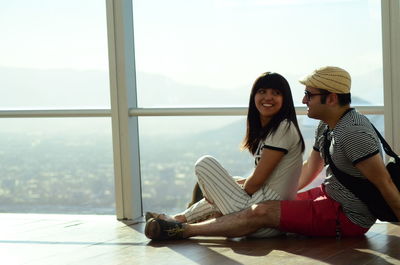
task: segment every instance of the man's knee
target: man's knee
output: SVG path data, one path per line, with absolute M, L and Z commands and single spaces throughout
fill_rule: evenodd
M 280 201 L 268 201 L 264 202 L 252 205 L 248 214 L 250 215 L 249 218 L 253 218 L 264 224 L 265 226 L 270 227 L 277 227 L 279 226 L 280 216 Z
M 251 207 L 253 216 L 259 218 L 261 218 L 268 217 L 268 216 L 270 213 L 271 204 L 264 202 L 265 203 L 260 203 L 252 205 Z

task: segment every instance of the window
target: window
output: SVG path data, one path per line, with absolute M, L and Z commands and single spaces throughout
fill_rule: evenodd
M 0 65 L 0 107 L 2 111 L 27 110 L 27 114 L 32 114 L 32 110 L 37 110 L 84 109 L 110 108 L 107 48 L 106 10 L 103 2 L 95 1 L 40 1 L 40 5 L 36 1 L 17 0 L 3 3 L 0 12 L 2 38 L 0 53 L 1 60 Z M 0 212 L 74 213 L 111 214 L 115 212 L 113 159 L 112 150 L 111 121 L 109 117 L 83 118 L 44 118 L 38 113 L 35 118 L 16 118 L 2 119 L 0 161 Z
M 49 213 L 92 214 L 115 214 L 114 177 L 112 155 L 111 128 L 109 118 L 78 118 L 24 119 L 2 119 L 3 128 L 1 133 L 0 142 L 2 149 L 0 153 L 1 164 L 0 169 L 0 212 Z
M 23 0 L 18 0 L 2 4 L 1 14 L 2 48 L 0 52 L 1 61 L 0 66 L 1 75 L 0 86 L 1 97 L 0 106 L 7 109 L 101 108 L 109 107 L 108 63 L 107 52 L 106 14 L 104 4 L 94 0 L 81 2 L 76 0 L 70 1 L 43 1 L 39 4 L 35 2 Z
M 194 165 L 198 158 L 206 154 L 216 157 L 229 171 L 234 176 L 247 176 L 251 172 L 254 162 L 249 152 L 240 150 L 240 144 L 245 134 L 245 118 L 217 116 L 215 117 L 196 117 L 197 125 L 186 126 L 194 117 L 144 117 L 139 119 L 140 129 L 140 140 L 143 206 L 145 210 L 157 211 L 170 213 L 185 209 L 187 205 L 191 200 L 192 191 L 196 180 Z M 155 127 L 162 128 L 167 124 L 170 132 L 162 134 L 151 134 L 155 131 Z M 216 126 L 220 120 L 227 122 L 228 126 Z
M 155 107 L 173 108 L 178 107 L 225 107 L 238 106 L 247 107 L 250 90 L 253 82 L 263 71 L 275 71 L 285 76 L 291 85 L 295 104 L 301 107 L 304 87 L 296 80 L 320 66 L 331 65 L 343 67 L 352 74 L 352 106 L 383 106 L 383 82 L 380 1 L 362 1 L 358 0 L 338 1 L 277 1 L 273 0 L 255 1 L 242 0 L 236 1 L 213 0 L 201 1 L 187 1 L 133 0 L 138 106 L 146 108 Z M 251 159 L 245 151 L 241 153 L 238 147 L 243 137 L 245 125 L 244 117 L 214 117 L 194 118 L 162 117 L 152 118 L 144 117 L 139 119 L 141 162 L 144 210 L 159 210 L 165 213 L 183 209 L 190 198 L 195 179 L 193 165 L 200 155 L 214 154 L 232 174 L 245 176 L 250 172 L 252 165 Z M 312 146 L 316 121 L 303 116 L 298 116 L 308 148 Z M 383 115 L 374 117 L 379 128 L 383 130 Z M 228 161 L 240 161 L 240 169 L 235 170 L 235 164 Z M 208 141 L 207 136 L 220 138 Z
M 118 218 L 133 218 L 141 215 L 140 198 L 129 193 L 141 194 L 137 190 L 140 174 L 122 170 L 115 165 L 112 173 L 110 107 L 112 115 L 121 104 L 111 106 L 109 96 L 106 19 L 108 19 L 110 66 L 112 84 L 122 80 L 116 73 L 136 74 L 137 90 L 128 77 L 128 93 L 122 93 L 121 103 L 128 98 L 139 103 L 119 109 L 120 113 L 131 112 L 128 126 L 113 116 L 114 160 L 115 164 L 123 161 L 118 145 L 129 143 L 140 145 L 141 177 L 144 209 L 152 211 L 157 204 L 165 212 L 181 209 L 186 206 L 194 180 L 192 165 L 205 152 L 214 155 L 236 175 L 245 175 L 250 171 L 252 160 L 245 152 L 240 152 L 238 148 L 244 132 L 244 117 L 240 116 L 188 117 L 142 117 L 142 113 L 155 107 L 165 108 L 152 112 L 156 115 L 167 115 L 168 108 L 227 107 L 247 107 L 248 94 L 253 81 L 262 72 L 275 71 L 284 75 L 290 81 L 296 105 L 300 106 L 304 88 L 296 81 L 319 65 L 337 65 L 349 70 L 353 78 L 353 105 L 368 106 L 369 113 L 378 114 L 373 119 L 382 131 L 383 79 L 382 61 L 385 62 L 385 97 L 392 97 L 393 103 L 398 101 L 398 81 L 392 73 L 397 73 L 396 60 L 398 27 L 396 14 L 389 14 L 389 9 L 399 8 L 396 1 L 382 1 L 384 32 L 381 31 L 380 0 L 325 0 L 279 1 L 271 0 L 229 1 L 223 0 L 187 1 L 133 0 L 133 9 L 118 9 L 118 5 L 130 6 L 131 0 L 98 2 L 94 0 L 61 2 L 45 1 L 38 5 L 22 0 L 3 3 L 0 11 L 1 29 L 3 33 L 0 68 L 0 115 L 2 123 L 2 147 L 0 157 L 5 162 L 1 168 L 0 202 L 5 210 L 19 211 L 23 206 L 37 212 L 108 213 L 113 212 L 112 191 L 116 193 L 116 211 Z M 134 27 L 135 37 L 135 57 L 115 56 L 110 50 L 114 48 L 118 55 L 124 55 L 123 46 L 113 44 L 129 44 L 132 31 L 129 27 L 117 40 L 110 38 L 110 29 L 120 31 L 121 24 L 114 24 L 128 10 L 134 11 Z M 62 208 L 62 194 L 53 191 L 63 184 L 71 199 L 93 197 L 92 201 L 70 209 Z M 390 131 L 389 137 L 399 127 L 396 109 L 385 99 L 385 122 Z M 21 200 L 12 192 L 19 189 L 29 194 L 22 197 L 38 203 L 38 197 L 61 203 L 50 209 L 43 203 L 16 206 Z M 301 128 L 309 147 L 316 122 L 300 115 Z M 166 198 L 172 203 L 161 204 L 156 196 L 163 191 L 159 186 L 172 182 L 171 188 L 177 186 L 176 194 Z M 55 176 L 63 183 L 42 183 Z M 58 109 L 74 109 L 80 118 Z M 28 110 L 22 114 L 8 114 L 8 110 Z M 136 133 L 135 121 L 139 115 L 139 138 Z M 135 153 L 125 165 L 139 160 Z M 24 175 L 24 180 L 15 181 L 15 175 Z M 128 66 L 136 65 L 136 69 L 127 73 Z M 9 207 L 5 206 L 10 198 L 15 201 Z M 91 115 L 92 111 L 100 111 L 101 115 Z M 50 110 L 44 114 L 33 110 Z M 382 56 L 382 34 L 385 42 Z M 94 181 L 94 174 L 102 181 Z M 106 202 L 101 207 L 100 197 Z M 56 118 L 47 119 L 47 113 Z M 66 170 L 65 162 L 71 166 Z M 117 137 L 125 137 L 123 142 Z

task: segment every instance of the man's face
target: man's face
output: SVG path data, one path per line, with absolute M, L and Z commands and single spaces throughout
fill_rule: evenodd
M 305 90 L 305 94 L 303 98 L 302 103 L 307 105 L 307 113 L 308 117 L 316 119 L 321 119 L 321 115 L 323 112 L 325 108 L 325 104 L 321 104 L 321 97 L 322 95 L 320 91 L 316 88 L 306 86 Z

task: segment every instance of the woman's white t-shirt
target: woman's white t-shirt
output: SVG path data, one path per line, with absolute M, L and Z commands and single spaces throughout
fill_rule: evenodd
M 258 164 L 263 150 L 267 148 L 284 152 L 285 154 L 272 173 L 272 175 L 264 182 L 263 190 L 266 185 L 280 195 L 282 200 L 291 200 L 295 198 L 297 193 L 297 187 L 302 165 L 302 152 L 301 147 L 302 147 L 299 134 L 295 126 L 291 121 L 286 120 L 281 122 L 278 128 L 273 134 L 269 134 L 262 142 L 261 140 L 255 154 L 255 163 Z

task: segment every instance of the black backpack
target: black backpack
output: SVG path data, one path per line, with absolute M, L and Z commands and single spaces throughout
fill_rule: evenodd
M 378 219 L 382 221 L 397 222 L 399 221 L 388 204 L 384 199 L 378 189 L 366 178 L 357 178 L 339 170 L 334 164 L 329 153 L 330 142 L 327 138 L 327 129 L 325 135 L 324 152 L 330 167 L 335 176 L 343 186 L 350 190 L 353 194 L 366 204 L 371 213 Z M 389 162 L 386 167 L 394 183 L 400 192 L 400 159 L 397 155 L 391 148 L 376 128 L 372 125 L 380 140 L 386 154 L 394 158 L 394 161 Z

